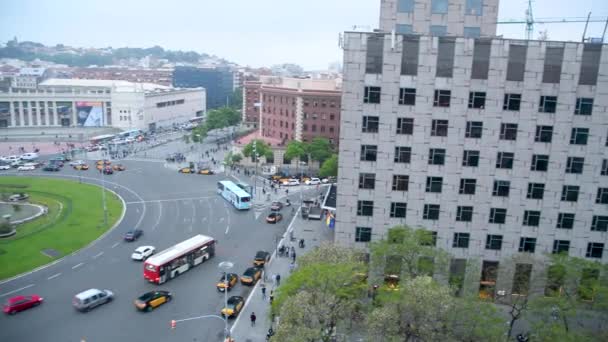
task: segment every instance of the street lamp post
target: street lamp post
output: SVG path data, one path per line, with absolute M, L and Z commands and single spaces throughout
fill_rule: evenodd
M 257 174 L 258 160 L 259 156 L 257 152 L 257 147 L 256 140 L 254 140 L 253 143 L 253 152 L 255 160 L 254 182 L 254 186 L 253 191 L 254 195 L 256 193 L 257 183 Z
M 105 166 L 105 161 L 103 158 L 102 160 L 101 178 L 102 182 L 102 202 L 104 218 L 104 225 L 105 227 L 108 223 L 108 216 L 106 199 L 105 188 L 105 180 L 104 173 L 106 165 Z
M 228 271 L 235 265 L 231 262 L 227 261 L 223 261 L 218 264 L 218 267 L 223 271 L 224 277 L 224 286 L 225 284 L 224 291 L 225 303 L 224 308 L 227 308 L 227 304 L 228 296 L 227 298 L 228 286 Z M 225 338 L 229 338 L 228 321 L 228 315 L 226 314 L 224 315 L 225 329 Z

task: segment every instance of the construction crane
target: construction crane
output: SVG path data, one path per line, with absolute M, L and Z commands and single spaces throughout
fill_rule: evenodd
M 533 38 L 534 24 L 548 24 L 571 23 L 586 23 L 583 35 L 583 42 L 584 40 L 588 24 L 595 22 L 606 22 L 606 23 L 602 37 L 602 41 L 603 41 L 608 25 L 608 18 L 598 17 L 591 17 L 591 13 L 590 11 L 587 17 L 576 17 L 554 18 L 534 18 L 532 6 L 532 0 L 529 0 L 525 19 L 515 19 L 502 21 L 498 21 L 497 24 L 526 24 L 526 39 L 530 40 Z

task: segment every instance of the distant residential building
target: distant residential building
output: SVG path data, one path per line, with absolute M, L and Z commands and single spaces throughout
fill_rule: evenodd
M 246 81 L 243 92 L 244 114 L 244 122 L 256 122 L 261 136 L 278 140 L 285 144 L 290 140 L 309 142 L 315 137 L 325 137 L 333 144 L 338 144 L 341 101 L 341 80 L 337 79 L 329 80 L 321 80 L 262 76 L 259 81 Z
M 34 68 L 26 67 L 20 69 L 18 73 L 12 78 L 11 83 L 11 87 L 17 89 L 36 89 L 38 83 L 43 80 L 46 72 L 46 68 Z
M 137 68 L 103 67 L 85 67 L 83 68 L 71 68 L 68 74 L 69 78 L 84 79 L 111 80 L 122 80 L 137 83 L 152 83 L 167 86 L 172 86 L 172 76 L 173 70 L 169 68 L 159 68 L 155 69 Z
M 173 73 L 173 87 L 185 88 L 202 87 L 206 89 L 207 97 L 207 109 L 219 108 L 228 104 L 233 93 L 234 85 L 234 79 L 233 72 L 230 68 L 218 67 L 202 68 L 198 67 L 178 66 Z
M 182 123 L 193 117 L 202 115 L 205 111 L 205 92 L 203 88 L 189 89 L 176 89 L 161 85 L 112 80 L 48 79 L 39 84 L 36 90 L 12 89 L 7 92 L 0 92 L 0 127 L 6 128 L 19 127 L 99 127 L 108 126 L 127 129 L 153 130 L 161 126 L 168 127 L 176 123 Z

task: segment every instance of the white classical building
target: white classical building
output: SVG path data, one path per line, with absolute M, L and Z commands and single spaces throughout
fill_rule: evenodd
M 500 271 L 499 262 L 511 258 L 542 259 L 546 254 L 565 252 L 573 256 L 608 262 L 608 222 L 608 45 L 571 42 L 514 40 L 495 38 L 466 38 L 461 36 L 403 35 L 380 31 L 371 33 L 347 32 L 344 37 L 344 77 L 340 129 L 338 189 L 335 240 L 340 245 L 366 248 L 369 242 L 386 237 L 388 229 L 400 224 L 432 230 L 436 238 L 436 245 L 448 251 L 464 269 L 466 260 L 477 260 L 482 271 L 468 276 L 482 279 L 480 284 L 499 284 L 502 289 L 510 290 L 514 272 L 522 271 L 533 278 L 547 275 L 526 262 L 518 264 L 515 271 Z M 415 0 L 416 8 L 435 1 Z M 497 268 L 500 272 L 491 276 L 486 270 Z
M 163 126 L 170 126 L 174 123 L 182 123 L 193 117 L 203 115 L 206 109 L 205 103 L 205 90 L 201 88 L 181 89 L 147 83 L 134 83 L 125 81 L 107 80 L 60 79 L 47 79 L 39 84 L 37 88 L 32 90 L 21 90 L 11 89 L 7 92 L 0 92 L 0 127 L 114 127 L 124 129 L 140 129 L 145 130 Z

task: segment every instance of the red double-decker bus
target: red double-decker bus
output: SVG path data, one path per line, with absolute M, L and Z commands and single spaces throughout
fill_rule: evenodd
M 216 241 L 211 237 L 200 234 L 166 249 L 159 253 L 148 258 L 144 264 L 144 278 L 153 283 L 161 284 L 175 277 L 204 262 L 214 256 Z

